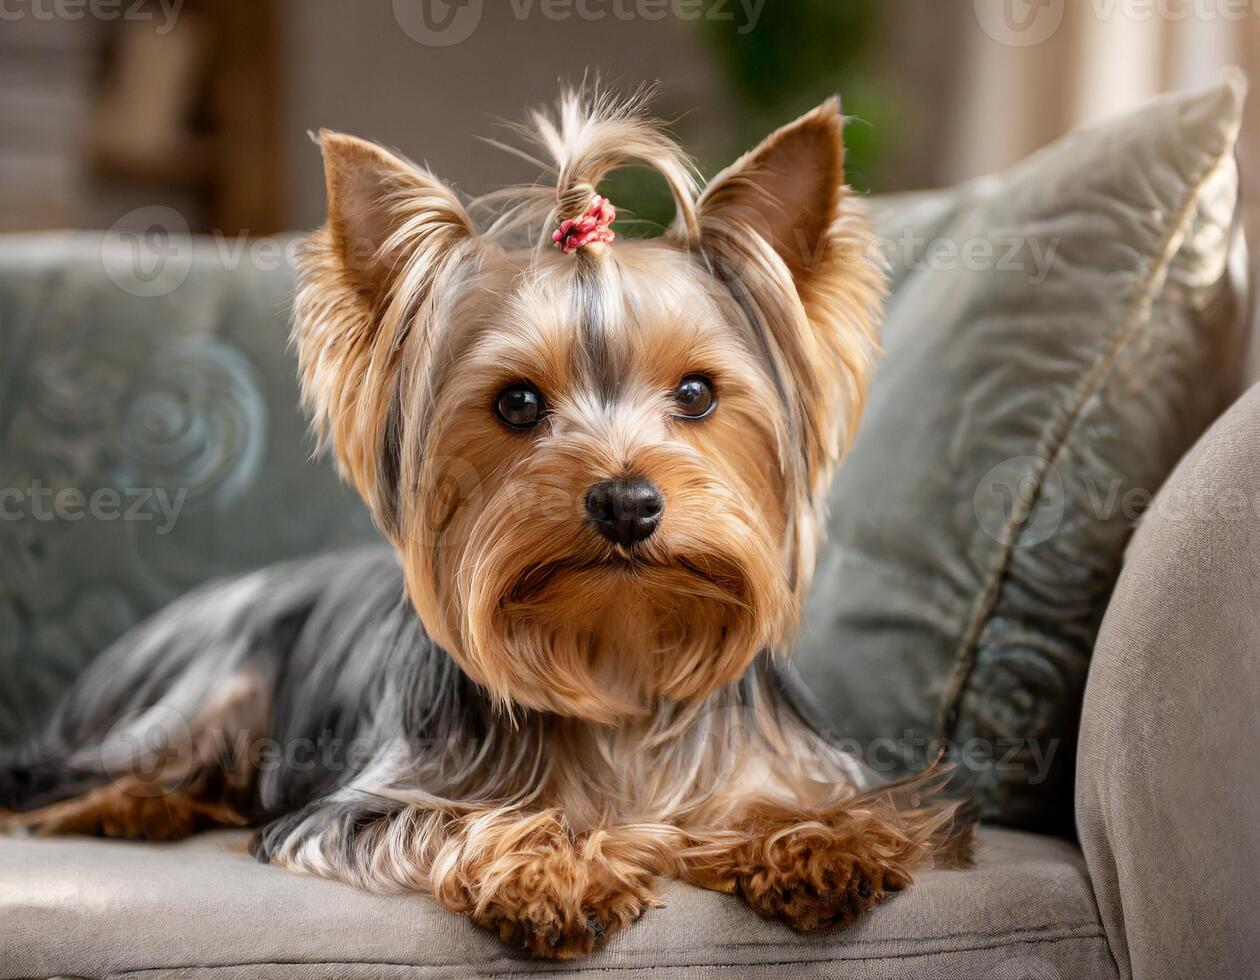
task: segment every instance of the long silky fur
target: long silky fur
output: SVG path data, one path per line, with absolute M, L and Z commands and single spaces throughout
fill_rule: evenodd
M 655 904 L 651 880 L 666 874 L 742 895 L 759 910 L 805 929 L 855 916 L 933 863 L 965 860 L 967 835 L 956 805 L 936 800 L 936 774 L 888 788 L 806 722 L 788 696 L 784 661 L 812 571 L 826 488 L 862 411 L 884 281 L 860 207 L 842 183 L 839 106 L 827 102 L 699 189 L 691 163 L 636 97 L 569 91 L 556 112 L 532 116 L 533 143 L 551 180 L 479 200 L 469 209 L 430 173 L 361 140 L 323 133 L 331 218 L 302 251 L 294 330 L 302 392 L 315 429 L 394 547 L 290 563 L 200 588 L 122 638 L 80 679 L 41 736 L 0 761 L 0 824 L 42 832 L 85 829 L 128 836 L 175 836 L 208 823 L 262 823 L 253 851 L 262 860 L 381 891 L 420 890 L 542 956 L 578 955 Z M 560 256 L 539 231 L 581 211 L 607 172 L 630 161 L 656 167 L 676 198 L 678 217 L 664 238 Z M 626 472 L 648 474 L 668 500 L 663 529 L 630 552 L 595 536 L 574 510 L 589 484 Z M 495 390 L 527 377 L 549 393 L 550 412 L 537 437 L 506 432 L 489 415 Z M 720 411 L 698 428 L 675 422 L 662 382 L 699 369 L 718 378 Z M 802 184 L 801 227 L 781 225 L 775 208 Z M 813 163 L 800 182 L 780 158 L 802 153 Z M 162 812 L 135 796 L 179 800 Z

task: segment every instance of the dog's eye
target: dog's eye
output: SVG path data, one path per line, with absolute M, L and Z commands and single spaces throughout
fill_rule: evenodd
M 673 394 L 678 406 L 678 415 L 683 418 L 694 420 L 701 419 L 711 414 L 716 405 L 716 398 L 711 381 L 702 375 L 690 375 L 683 379 Z
M 521 429 L 530 428 L 539 421 L 543 413 L 543 402 L 541 394 L 529 383 L 515 383 L 502 390 L 497 397 L 495 403 L 495 412 L 502 422 L 512 428 Z

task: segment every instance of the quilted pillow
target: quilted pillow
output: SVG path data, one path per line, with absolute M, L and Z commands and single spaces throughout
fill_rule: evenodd
M 1069 829 L 1075 734 L 1088 660 L 1134 522 L 1173 465 L 1234 394 L 1240 332 L 1230 258 L 1237 189 L 1234 151 L 1245 89 L 1232 73 L 1218 88 L 1157 99 L 1118 121 L 1074 133 L 1006 172 L 950 191 L 890 199 L 877 207 L 877 226 L 893 266 L 894 284 L 882 338 L 885 352 L 860 432 L 833 489 L 828 543 L 820 563 L 796 663 L 831 725 L 883 772 L 920 767 L 942 747 L 956 760 L 958 784 L 976 798 L 984 818 L 1041 829 Z

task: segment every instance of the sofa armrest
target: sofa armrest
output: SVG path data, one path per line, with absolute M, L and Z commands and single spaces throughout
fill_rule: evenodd
M 1076 809 L 1077 827 L 1107 935 L 1123 977 L 1251 976 L 1260 965 L 1260 763 L 1255 755 L 1260 744 L 1260 384 L 1245 394 L 1203 437 L 1161 488 L 1134 538 L 1096 645 L 1085 694 L 1078 758 Z

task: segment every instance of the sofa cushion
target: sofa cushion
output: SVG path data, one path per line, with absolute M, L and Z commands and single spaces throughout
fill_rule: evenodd
M 0 745 L 32 723 L 90 659 L 134 623 L 208 578 L 375 536 L 362 509 L 326 464 L 313 465 L 288 345 L 288 312 L 293 273 L 279 255 L 251 249 L 238 256 L 233 243 L 179 237 L 159 267 L 136 266 L 135 242 L 125 236 L 86 233 L 15 235 L 0 237 L 0 678 Z
M 586 960 L 560 964 L 532 960 L 509 951 L 488 933 L 420 896 L 372 896 L 340 883 L 300 876 L 256 863 L 243 853 L 245 836 L 234 832 L 207 835 L 172 845 L 98 841 L 0 838 L 0 976 L 113 976 L 213 978 L 414 978 L 528 974 L 534 976 L 573 974 L 673 977 L 823 977 L 956 976 L 1101 978 L 1115 975 L 1079 852 L 1066 842 L 998 829 L 985 829 L 975 870 L 932 872 L 854 927 L 803 937 L 774 921 L 762 920 L 734 898 L 670 882 L 661 893 L 666 903 Z
M 1133 522 L 1178 458 L 1234 395 L 1239 321 L 1227 271 L 1238 181 L 1233 155 L 1243 95 L 1243 83 L 1232 74 L 1225 84 L 1203 92 L 1164 97 L 1115 122 L 1077 132 L 1004 173 L 953 190 L 886 201 L 877 210 L 877 231 L 893 257 L 893 290 L 882 335 L 885 353 L 856 442 L 833 487 L 829 541 L 822 553 L 796 663 L 837 733 L 863 749 L 878 768 L 922 765 L 939 744 L 949 745 L 986 818 L 1027 826 L 1070 829 L 1073 741 L 1088 661 Z
M 1101 629 L 1084 700 L 1077 789 L 1077 826 L 1107 930 L 1126 977 L 1255 977 L 1260 970 L 1260 771 L 1254 754 L 1260 738 L 1260 388 L 1257 384 L 1220 419 L 1181 462 L 1157 496 L 1130 543 L 1123 571 Z

